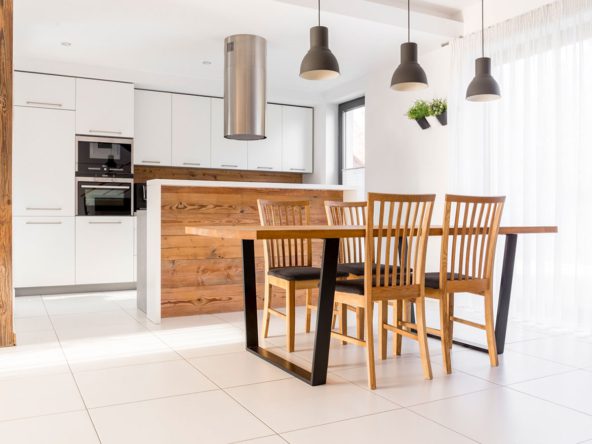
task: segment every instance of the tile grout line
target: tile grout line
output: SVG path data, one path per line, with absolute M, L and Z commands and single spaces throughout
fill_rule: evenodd
M 446 429 L 451 431 L 472 441 L 478 444 L 482 444 L 482 442 L 472 438 L 466 435 L 465 434 L 453 429 L 448 426 L 437 421 L 431 418 L 425 416 L 421 414 L 420 413 L 405 407 L 405 411 L 406 410 L 420 417 Z
M 530 393 L 524 392 L 510 386 L 504 388 L 506 388 L 515 392 L 550 404 L 570 410 L 577 413 L 592 417 L 592 414 L 577 409 L 572 407 L 557 403 L 557 402 L 534 395 Z

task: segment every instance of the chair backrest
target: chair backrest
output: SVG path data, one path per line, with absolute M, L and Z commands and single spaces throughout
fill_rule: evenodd
M 366 212 L 367 210 L 367 202 L 353 202 L 325 201 L 325 208 L 329 226 L 365 226 L 367 222 Z M 365 240 L 362 236 L 358 238 L 349 238 L 341 239 L 340 244 L 339 263 L 363 263 L 365 255 Z
M 312 266 L 312 241 L 309 239 L 273 239 L 275 240 L 264 240 L 265 248 L 264 252 L 266 269 L 274 268 L 298 266 Z M 264 200 L 260 199 L 257 201 L 259 210 L 260 222 L 263 226 L 284 226 L 289 225 L 302 226 L 310 224 L 310 201 L 284 201 Z
M 375 293 L 377 288 L 396 288 L 401 291 L 406 287 L 415 287 L 412 291 L 418 291 L 424 284 L 426 250 L 435 195 L 404 195 L 369 193 L 367 211 L 365 281 L 366 294 Z M 377 236 L 373 236 L 375 227 L 378 231 Z M 373 265 L 376 265 L 375 271 L 373 275 Z M 381 270 L 380 263 L 385 266 Z
M 442 289 L 446 280 L 451 281 L 488 280 L 490 289 L 495 255 L 495 251 L 505 197 L 482 197 L 451 195 L 446 195 L 441 250 L 440 283 Z

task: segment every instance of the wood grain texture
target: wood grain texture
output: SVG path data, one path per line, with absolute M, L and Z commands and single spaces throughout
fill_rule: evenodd
M 12 93 L 13 25 L 13 0 L 0 0 L 0 111 L 1 115 L 0 130 L 0 346 L 15 346 L 16 338 L 14 333 L 13 316 L 12 256 L 12 112 Z
M 157 179 L 196 180 L 223 181 L 248 182 L 289 183 L 302 183 L 304 176 L 300 173 L 253 171 L 213 169 L 198 168 L 170 167 L 148 166 L 134 165 L 134 179 L 136 183 L 142 183 L 148 180 Z
M 186 226 L 231 225 L 241 225 L 250 226 L 259 224 L 259 216 L 256 199 L 295 200 L 311 200 L 311 223 L 327 225 L 324 207 L 324 200 L 342 200 L 343 191 L 243 188 L 177 187 L 163 186 L 161 200 L 161 249 L 161 282 L 162 316 L 167 317 L 243 310 L 242 249 L 240 239 L 225 240 L 189 235 L 185 233 Z M 255 242 L 255 248 L 259 307 L 263 304 L 264 261 L 263 242 Z M 320 265 L 322 242 L 315 240 L 312 247 L 313 265 Z M 273 293 L 274 306 L 285 306 L 285 293 L 279 289 Z M 298 291 L 296 304 L 305 304 L 305 291 Z

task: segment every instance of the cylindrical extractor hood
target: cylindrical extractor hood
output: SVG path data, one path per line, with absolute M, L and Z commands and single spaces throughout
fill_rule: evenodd
M 266 40 L 260 36 L 245 34 L 228 36 L 225 40 L 225 52 L 224 131 L 224 137 L 229 139 L 244 140 L 258 140 L 265 139 L 266 86 Z

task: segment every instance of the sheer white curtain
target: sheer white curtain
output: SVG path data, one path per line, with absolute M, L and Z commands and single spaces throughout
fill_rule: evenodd
M 492 56 L 494 76 L 501 86 L 502 100 L 489 104 L 467 102 L 464 98 L 467 86 L 474 75 L 474 59 L 480 56 L 480 33 L 470 35 L 452 42 L 452 85 L 450 99 L 450 189 L 454 192 L 472 194 L 499 194 L 507 196 L 503 224 L 558 224 L 560 235 L 519 236 L 511 313 L 512 317 L 544 326 L 572 329 L 584 334 L 592 334 L 592 0 L 563 0 L 500 24 L 486 30 L 486 56 Z

